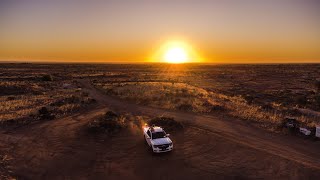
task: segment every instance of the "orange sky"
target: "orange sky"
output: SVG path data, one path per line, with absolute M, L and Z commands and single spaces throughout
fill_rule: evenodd
M 320 1 L 310 0 L 228 0 L 224 1 L 192 0 L 164 0 L 160 1 L 150 0 L 137 0 L 81 1 L 69 0 L 65 1 L 33 0 L 2 0 L 0 4 L 0 61 L 14 61 L 105 62 L 137 62 L 150 61 L 154 54 L 163 44 L 169 41 L 178 39 L 189 44 L 195 52 L 208 62 L 217 63 L 267 63 L 290 62 L 320 62 Z

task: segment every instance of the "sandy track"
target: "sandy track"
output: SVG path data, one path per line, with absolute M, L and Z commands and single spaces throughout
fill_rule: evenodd
M 206 179 L 216 178 L 220 179 L 229 178 L 276 178 L 293 179 L 314 178 L 320 176 L 320 159 L 319 152 L 320 146 L 318 142 L 287 136 L 272 134 L 254 128 L 239 121 L 221 116 L 207 116 L 163 110 L 131 104 L 105 95 L 91 86 L 89 81 L 80 81 L 84 87 L 100 104 L 95 107 L 69 117 L 36 124 L 20 128 L 13 131 L 1 131 L 0 146 L 2 150 L 12 154 L 13 159 L 11 163 L 12 169 L 16 176 L 28 179 L 55 179 L 59 178 L 112 179 L 126 178 L 133 179 L 147 179 L 152 176 L 156 179 L 176 179 L 180 178 L 189 179 L 199 178 Z M 169 115 L 187 124 L 187 129 L 183 132 L 171 133 L 175 144 L 175 149 L 172 153 L 153 156 L 144 143 L 140 131 L 136 130 L 128 132 L 123 132 L 112 138 L 100 137 L 88 135 L 84 129 L 84 125 L 95 117 L 104 112 L 108 108 L 119 112 L 152 116 L 161 115 Z

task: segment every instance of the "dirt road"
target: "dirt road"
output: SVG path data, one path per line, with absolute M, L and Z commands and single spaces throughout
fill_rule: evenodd
M 13 158 L 10 163 L 13 172 L 15 176 L 25 179 L 118 179 L 122 178 L 131 179 L 180 179 L 193 179 L 197 178 L 206 179 L 254 179 L 258 178 L 273 179 L 314 179 L 320 176 L 320 142 L 282 135 L 272 134 L 253 127 L 235 119 L 227 118 L 222 115 L 202 115 L 180 112 L 169 111 L 136 105 L 107 96 L 92 87 L 88 81 L 82 80 L 81 82 L 85 90 L 98 101 L 98 105 L 72 116 L 27 126 L 10 131 L 1 130 L 0 147 L 2 151 L 10 154 Z M 176 149 L 171 153 L 156 155 L 152 155 L 144 143 L 141 132 L 138 128 L 133 128 L 129 131 L 124 131 L 113 137 L 97 136 L 89 135 L 85 129 L 85 124 L 100 114 L 104 113 L 108 108 L 121 113 L 130 113 L 134 115 L 146 115 L 150 116 L 165 115 L 171 116 L 187 125 L 184 132 L 170 132 Z

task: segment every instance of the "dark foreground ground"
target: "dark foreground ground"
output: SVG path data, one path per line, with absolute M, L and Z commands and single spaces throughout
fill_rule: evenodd
M 272 133 L 256 127 L 247 122 L 234 117 L 227 116 L 222 112 L 212 114 L 201 114 L 171 110 L 166 110 L 135 104 L 106 95 L 97 89 L 91 84 L 93 74 L 91 66 L 63 66 L 54 65 L 57 72 L 53 72 L 56 81 L 76 80 L 81 90 L 88 93 L 90 97 L 96 99 L 96 103 L 77 110 L 51 120 L 36 121 L 31 123 L 17 126 L 5 126 L 1 128 L 0 145 L 0 150 L 3 160 L 1 171 L 4 177 L 17 177 L 23 179 L 147 179 L 151 177 L 155 179 L 244 179 L 316 179 L 320 177 L 320 157 L 319 152 L 320 146 L 319 141 L 312 140 L 281 133 Z M 173 152 L 165 154 L 153 155 L 145 145 L 140 127 L 133 123 L 126 129 L 110 137 L 104 134 L 91 134 L 86 131 L 87 123 L 93 120 L 108 109 L 124 114 L 130 114 L 134 116 L 156 116 L 161 115 L 170 116 L 183 123 L 185 127 L 183 131 L 170 132 L 175 148 Z M 43 72 L 42 68 L 46 68 L 51 65 L 34 66 L 28 70 L 28 64 L 23 71 L 14 65 L 10 65 L 16 68 L 18 77 L 14 79 L 6 72 L 1 74 L 2 81 L 15 81 L 27 78 L 23 73 L 32 73 Z M 310 73 L 306 78 L 310 78 L 310 84 L 317 78 L 318 67 L 310 66 Z M 106 68 L 105 72 L 120 71 L 117 65 L 97 67 L 96 71 Z M 306 92 L 315 87 L 303 84 L 302 92 Z M 303 108 L 318 110 L 310 102 Z M 219 86 L 215 84 L 211 86 L 218 91 L 225 85 Z M 138 72 L 140 66 L 133 68 L 132 72 Z M 31 75 L 26 81 L 35 81 Z M 83 74 L 75 71 L 82 68 Z M 229 92 L 226 84 L 223 91 Z M 281 80 L 274 80 L 275 84 L 279 84 Z M 208 81 L 201 80 L 203 84 Z M 128 64 L 126 68 L 131 69 Z M 115 78 L 122 78 L 120 75 Z M 294 66 L 298 72 L 298 67 Z M 95 74 L 96 79 L 99 75 Z

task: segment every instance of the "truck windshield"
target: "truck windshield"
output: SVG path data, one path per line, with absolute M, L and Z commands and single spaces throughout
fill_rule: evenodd
M 166 137 L 166 133 L 162 132 L 153 132 L 152 135 L 152 139 L 155 139 L 162 138 Z

